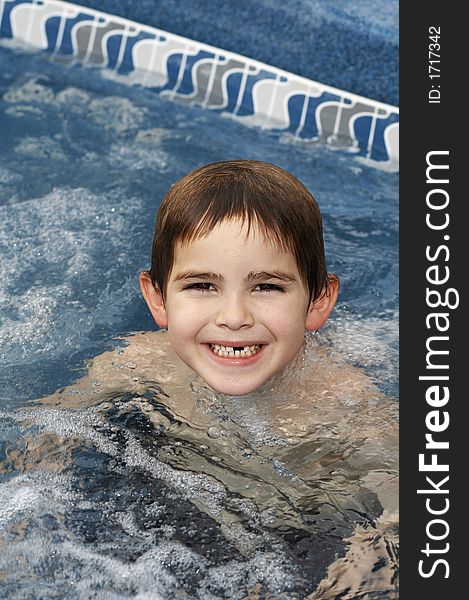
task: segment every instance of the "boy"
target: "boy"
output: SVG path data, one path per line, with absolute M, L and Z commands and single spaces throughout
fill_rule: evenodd
M 245 395 L 257 389 L 293 360 L 303 345 L 305 330 L 317 330 L 325 323 L 336 301 L 339 285 L 337 277 L 326 273 L 321 218 L 317 204 L 306 188 L 291 174 L 271 164 L 255 161 L 239 160 L 209 164 L 193 171 L 177 182 L 166 195 L 159 210 L 153 244 L 151 269 L 140 276 L 142 293 L 157 324 L 168 329 L 169 339 L 178 356 L 216 391 L 231 395 Z
M 277 507 L 280 531 L 287 521 L 292 528 L 315 530 L 303 523 L 305 514 L 334 531 L 336 520 L 350 523 L 349 515 L 382 514 L 378 525 L 387 537 L 358 526 L 350 539 L 347 557 L 332 562 L 316 597 L 336 597 L 346 589 L 360 591 L 361 581 L 369 581 L 375 564 L 382 563 L 374 589 L 395 589 L 395 564 L 386 557 L 393 542 L 396 519 L 396 446 L 394 406 L 382 398 L 366 376 L 320 346 L 305 349 L 305 330 L 316 331 L 325 323 L 337 301 L 339 278 L 326 272 L 320 211 L 313 197 L 295 177 L 280 168 L 264 162 L 239 160 L 204 165 L 182 178 L 167 193 L 158 212 L 150 269 L 139 276 L 143 295 L 156 323 L 168 332 L 143 333 L 128 337 L 129 346 L 94 358 L 86 377 L 42 402 L 70 409 L 100 403 L 103 409 L 111 408 L 121 392 L 127 394 L 126 411 L 131 404 L 143 411 L 157 432 L 165 432 L 166 439 L 185 440 L 182 450 L 159 448 L 157 458 L 176 467 L 209 475 L 222 482 L 234 495 L 251 499 L 263 512 Z M 250 551 L 242 540 L 247 535 L 228 512 L 212 513 L 211 504 L 196 497 L 195 505 L 221 523 L 226 538 L 248 556 Z M 250 421 L 259 427 L 263 418 L 266 434 L 259 439 L 249 430 Z M 285 475 L 280 477 L 271 464 L 280 455 Z M 275 450 L 264 439 L 274 439 Z M 220 394 L 240 398 L 224 399 Z
M 395 403 L 385 400 L 363 372 L 350 366 L 343 358 L 316 344 L 313 349 L 305 345 L 305 330 L 316 331 L 326 322 L 337 300 L 339 279 L 326 272 L 321 218 L 318 206 L 309 191 L 293 175 L 274 165 L 259 161 L 238 160 L 213 163 L 200 167 L 182 178 L 167 192 L 158 212 L 152 250 L 151 269 L 140 274 L 141 291 L 156 323 L 167 331 L 139 333 L 126 338 L 127 346 L 95 357 L 88 365 L 88 374 L 73 385 L 50 396 L 45 401 L 71 407 L 96 403 L 123 390 L 143 398 L 147 389 L 156 383 L 164 389 L 168 405 L 185 421 L 197 417 L 202 428 L 207 415 L 197 408 L 197 402 L 211 396 L 219 401 L 219 393 L 229 396 L 246 396 L 267 403 L 271 430 L 280 436 L 296 435 L 335 423 L 334 435 L 347 439 L 379 440 L 380 445 L 394 446 Z M 368 452 L 368 441 L 357 452 Z M 221 398 L 222 405 L 237 406 Z M 285 406 L 285 397 L 296 401 Z

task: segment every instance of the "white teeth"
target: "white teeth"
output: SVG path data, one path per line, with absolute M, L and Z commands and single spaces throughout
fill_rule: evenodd
M 232 358 L 237 357 L 247 357 L 251 356 L 255 354 L 261 349 L 261 345 L 256 345 L 246 346 L 241 350 L 235 350 L 234 347 L 229 346 L 225 346 L 218 344 L 209 344 L 212 351 L 216 354 L 222 357 L 228 357 Z

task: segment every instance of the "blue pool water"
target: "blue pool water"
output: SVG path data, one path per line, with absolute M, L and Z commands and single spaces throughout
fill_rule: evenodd
M 149 389 L 148 396 L 110 395 L 104 402 L 56 399 L 32 410 L 30 402 L 70 385 L 86 372 L 85 361 L 124 344 L 115 338 L 155 328 L 138 290 L 138 271 L 148 267 L 155 212 L 169 185 L 194 167 L 214 160 L 253 158 L 272 162 L 294 173 L 313 191 L 323 213 L 328 269 L 341 277 L 341 296 L 333 317 L 318 337 L 321 345 L 343 354 L 349 363 L 364 370 L 393 404 L 397 396 L 398 243 L 397 175 L 370 167 L 351 156 L 319 145 L 294 142 L 290 137 L 249 128 L 208 111 L 174 104 L 145 90 L 122 86 L 91 69 L 59 66 L 42 54 L 25 54 L 0 47 L 0 419 L 0 571 L 7 598 L 238 598 L 253 597 L 306 598 L 324 577 L 329 564 L 346 553 L 345 541 L 357 523 L 371 527 L 383 510 L 375 494 L 355 482 L 363 466 L 340 467 L 343 456 L 359 447 L 335 446 L 333 426 L 321 448 L 315 432 L 286 441 L 270 432 L 251 404 L 242 400 L 226 413 L 214 399 L 208 410 L 210 428 L 200 429 L 181 419 L 160 388 Z M 331 463 L 344 480 L 356 494 L 344 510 L 341 503 L 317 501 L 319 516 L 312 521 L 309 503 L 315 498 L 317 481 L 324 480 L 329 494 Z M 395 569 L 395 556 L 390 552 L 376 557 L 375 566 L 366 577 L 368 598 L 393 598 L 393 588 L 380 585 L 380 572 Z M 304 470 L 315 450 L 323 460 L 320 477 L 314 470 L 300 482 L 292 464 Z M 369 410 L 387 414 L 387 402 L 380 396 L 369 400 Z M 343 413 L 340 422 L 355 422 L 353 405 Z M 296 457 L 285 454 L 288 443 L 299 449 Z M 278 528 L 269 510 L 282 516 Z M 246 498 L 255 485 L 259 499 Z M 393 470 L 385 459 L 380 473 Z M 244 460 L 255 453 L 255 468 Z M 199 402 L 207 393 L 194 390 Z M 231 518 L 231 539 L 225 522 Z

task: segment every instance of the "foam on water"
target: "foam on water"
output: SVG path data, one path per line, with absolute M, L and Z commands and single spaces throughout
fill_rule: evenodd
M 248 557 L 225 561 L 218 566 L 177 539 L 177 525 L 164 525 L 156 529 L 142 527 L 142 511 L 145 519 L 157 519 L 164 508 L 156 498 L 149 498 L 137 518 L 134 503 L 124 504 L 116 511 L 116 499 L 88 501 L 80 491 L 81 485 L 71 473 L 65 475 L 39 470 L 16 476 L 0 487 L 0 540 L 9 544 L 11 550 L 0 557 L 0 572 L 7 573 L 5 584 L 10 598 L 49 597 L 53 589 L 60 589 L 69 598 L 84 599 L 99 591 L 100 597 L 112 599 L 130 596 L 140 598 L 166 598 L 184 588 L 197 589 L 196 597 L 216 599 L 227 594 L 234 599 L 244 597 L 243 591 L 261 584 L 272 593 L 283 592 L 295 587 L 295 567 L 286 556 L 281 545 L 273 543 L 270 552 L 255 550 L 262 541 L 253 531 L 249 533 L 232 524 Z M 174 492 L 175 511 L 181 498 L 193 500 L 202 499 L 209 514 L 216 518 L 224 511 L 227 497 L 225 487 L 210 476 L 176 470 L 152 457 L 131 434 L 127 438 L 124 454 L 116 451 L 116 447 L 97 431 L 104 423 L 91 408 L 83 413 L 59 411 L 23 411 L 16 417 L 63 438 L 78 438 L 89 441 L 96 450 L 114 457 L 118 455 L 126 470 L 144 471 L 153 479 L 165 482 Z M 92 546 L 85 544 L 79 528 L 73 526 L 74 519 L 86 529 L 85 521 L 79 515 L 91 511 L 102 516 L 114 535 L 102 541 L 95 540 Z M 27 583 L 20 576 L 17 580 L 13 566 L 19 560 L 26 561 L 28 574 L 41 573 L 40 579 L 34 579 L 34 592 L 29 593 Z M 137 556 L 130 562 L 115 551 L 122 545 L 122 538 L 138 540 Z M 188 540 L 197 532 L 189 518 L 182 527 Z M 256 512 L 254 508 L 240 502 L 237 508 L 252 517 Z
M 352 364 L 365 369 L 376 381 L 385 392 L 397 398 L 398 392 L 397 386 L 398 378 L 398 349 L 397 326 L 398 320 L 396 314 L 393 318 L 372 318 L 361 315 L 355 315 L 339 309 L 329 325 L 318 336 L 320 340 L 346 355 Z
M 133 214 L 142 208 L 137 198 L 126 198 L 124 203 L 113 195 L 96 195 L 85 189 L 62 188 L 54 190 L 46 196 L 0 207 L 0 218 L 3 224 L 0 235 L 3 258 L 0 264 L 0 276 L 3 285 L 0 291 L 0 306 L 2 317 L 0 328 L 0 345 L 2 349 L 2 363 L 9 364 L 26 361 L 42 353 L 56 352 L 76 346 L 78 341 L 88 337 L 98 323 L 105 324 L 123 312 L 133 297 L 133 288 L 119 289 L 112 281 L 113 275 L 126 266 L 126 254 L 122 251 L 130 242 L 133 231 L 128 224 Z M 95 259 L 109 256 L 109 267 L 107 281 L 97 292 L 86 296 L 86 291 L 102 276 Z
M 13 106 L 7 107 L 8 114 L 22 117 L 21 111 L 33 109 L 35 114 L 46 115 L 45 111 L 41 109 L 41 104 L 45 103 L 48 107 L 68 107 L 73 113 L 85 115 L 87 119 L 91 119 L 105 129 L 122 135 L 137 130 L 144 121 L 147 112 L 135 106 L 129 99 L 118 97 L 109 96 L 101 98 L 74 86 L 68 86 L 58 90 L 52 89 L 50 78 L 44 75 L 40 76 L 33 73 L 26 72 L 11 85 L 3 96 L 3 100 Z

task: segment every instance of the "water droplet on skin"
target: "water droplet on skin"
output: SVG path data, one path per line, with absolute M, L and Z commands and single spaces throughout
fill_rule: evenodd
M 216 439 L 220 437 L 221 433 L 220 429 L 216 426 L 213 426 L 208 429 L 207 434 L 210 437 Z

